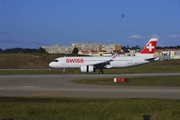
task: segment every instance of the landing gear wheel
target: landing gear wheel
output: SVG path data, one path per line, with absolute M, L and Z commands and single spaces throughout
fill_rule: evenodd
M 66 73 L 66 69 L 64 67 L 63 71 L 63 75 L 67 74 Z
M 104 72 L 105 71 L 101 70 L 100 69 L 99 74 L 103 74 Z

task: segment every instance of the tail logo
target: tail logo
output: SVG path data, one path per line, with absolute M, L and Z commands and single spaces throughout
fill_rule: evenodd
M 148 46 L 145 47 L 151 52 L 153 48 L 154 49 L 156 47 L 152 46 L 151 42 Z
M 154 54 L 156 47 L 157 42 L 157 38 L 151 38 L 150 40 L 145 46 L 140 53 L 143 54 Z

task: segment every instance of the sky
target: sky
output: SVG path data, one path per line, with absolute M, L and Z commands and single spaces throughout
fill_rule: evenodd
M 52 46 L 55 44 L 59 44 L 63 46 L 70 46 L 74 43 L 92 42 L 93 43 L 117 44 L 121 44 L 124 46 L 134 46 L 138 45 L 138 46 L 142 47 L 148 42 L 150 38 L 154 37 L 158 38 L 157 46 L 175 46 L 180 45 L 180 0 L 0 0 L 0 48 L 3 49 L 20 47 L 23 48 L 38 48 L 42 46 Z

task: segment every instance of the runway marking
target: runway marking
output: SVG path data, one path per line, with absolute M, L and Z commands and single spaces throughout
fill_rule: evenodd
M 139 88 L 137 89 L 142 88 L 151 88 L 153 86 L 136 86 L 133 88 Z
M 22 86 L 20 87 L 32 88 L 39 88 L 41 86 Z
M 37 93 L 31 95 L 33 96 L 46 95 L 53 94 L 58 94 L 60 92 L 43 92 L 41 93 Z

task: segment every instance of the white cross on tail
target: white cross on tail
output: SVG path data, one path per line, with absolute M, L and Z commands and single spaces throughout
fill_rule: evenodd
M 154 45 L 153 47 L 151 43 L 147 46 L 145 47 L 148 49 L 150 50 L 148 51 L 152 51 L 153 48 L 154 50 Z

